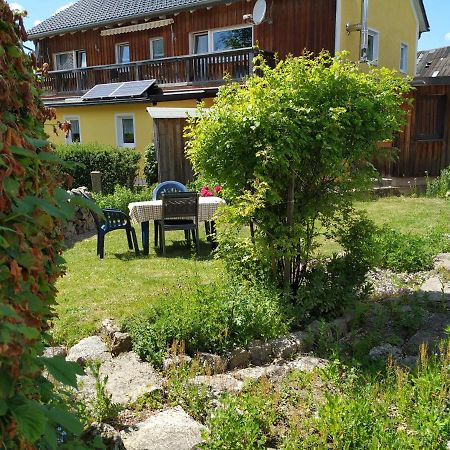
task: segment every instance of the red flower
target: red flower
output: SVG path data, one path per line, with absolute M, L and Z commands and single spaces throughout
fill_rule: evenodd
M 214 196 L 212 195 L 214 194 L 209 191 L 208 191 L 202 196 L 207 197 Z
M 200 192 L 201 196 L 208 196 L 206 195 L 209 191 L 209 190 L 208 186 L 205 186 L 201 188 Z
M 216 185 L 214 188 L 214 191 L 218 194 L 221 192 L 222 188 L 220 185 Z

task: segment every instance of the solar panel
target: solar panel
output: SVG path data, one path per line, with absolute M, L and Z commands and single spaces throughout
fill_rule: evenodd
M 84 100 L 89 100 L 111 98 L 134 97 L 143 95 L 156 81 L 154 78 L 150 80 L 136 81 L 120 83 L 98 84 L 81 97 Z
M 96 85 L 85 94 L 81 97 L 83 101 L 84 100 L 108 98 L 111 93 L 115 91 L 115 90 L 124 83 L 110 83 L 108 84 L 100 84 Z
M 124 83 L 109 96 L 111 97 L 129 97 L 140 96 L 148 90 L 156 82 L 155 78 L 150 80 L 137 81 L 129 82 Z

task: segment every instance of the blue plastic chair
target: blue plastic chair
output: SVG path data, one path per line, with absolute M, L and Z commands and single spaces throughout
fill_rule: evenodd
M 92 211 L 90 211 L 93 217 L 97 231 L 97 254 L 102 260 L 104 257 L 104 239 L 106 234 L 112 231 L 125 229 L 129 248 L 131 251 L 134 248 L 136 256 L 140 256 L 136 233 L 134 227 L 132 227 L 129 217 L 123 211 L 114 209 L 102 209 L 102 216 L 99 216 Z M 83 193 L 82 196 L 91 201 L 94 199 Z
M 188 192 L 187 187 L 181 183 L 177 181 L 169 180 L 170 181 L 165 181 L 157 185 L 152 194 L 152 200 L 161 200 L 163 194 L 170 193 Z M 155 247 L 158 246 L 158 238 L 159 234 L 158 231 L 160 227 L 159 225 L 159 221 L 155 220 L 154 223 L 154 243 Z M 193 222 L 189 220 L 168 220 L 165 224 L 179 225 L 188 224 L 192 224 Z M 189 238 L 189 230 L 185 230 L 185 236 L 188 241 Z

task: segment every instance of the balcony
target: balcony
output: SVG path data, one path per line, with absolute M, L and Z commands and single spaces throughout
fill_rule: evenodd
M 120 64 L 97 66 L 61 71 L 53 71 L 41 77 L 44 97 L 78 96 L 83 94 L 93 87 L 98 84 L 156 79 L 156 83 L 161 87 L 179 84 L 204 85 L 221 84 L 226 73 L 234 80 L 240 80 L 253 72 L 253 58 L 261 53 L 269 64 L 273 64 L 274 58 L 273 53 L 252 48 L 197 55 L 191 55 L 133 62 L 126 64 Z

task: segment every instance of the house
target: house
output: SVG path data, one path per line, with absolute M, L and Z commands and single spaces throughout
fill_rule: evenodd
M 42 74 L 45 104 L 55 108 L 58 122 L 69 121 L 72 126 L 67 142 L 84 142 L 95 141 L 143 150 L 153 139 L 152 124 L 146 111 L 146 107 L 195 107 L 200 99 L 210 106 L 225 74 L 237 81 L 252 72 L 254 55 L 261 53 L 270 63 L 289 54 L 300 55 L 306 50 L 317 53 L 324 49 L 332 52 L 347 50 L 355 61 L 393 68 L 411 76 L 415 72 L 417 41 L 421 33 L 430 29 L 422 0 L 135 0 L 79 0 L 75 4 L 47 19 L 29 31 L 29 38 L 34 41 L 38 63 L 47 63 L 49 71 Z M 55 143 L 65 142 L 62 134 L 56 137 L 49 133 Z

